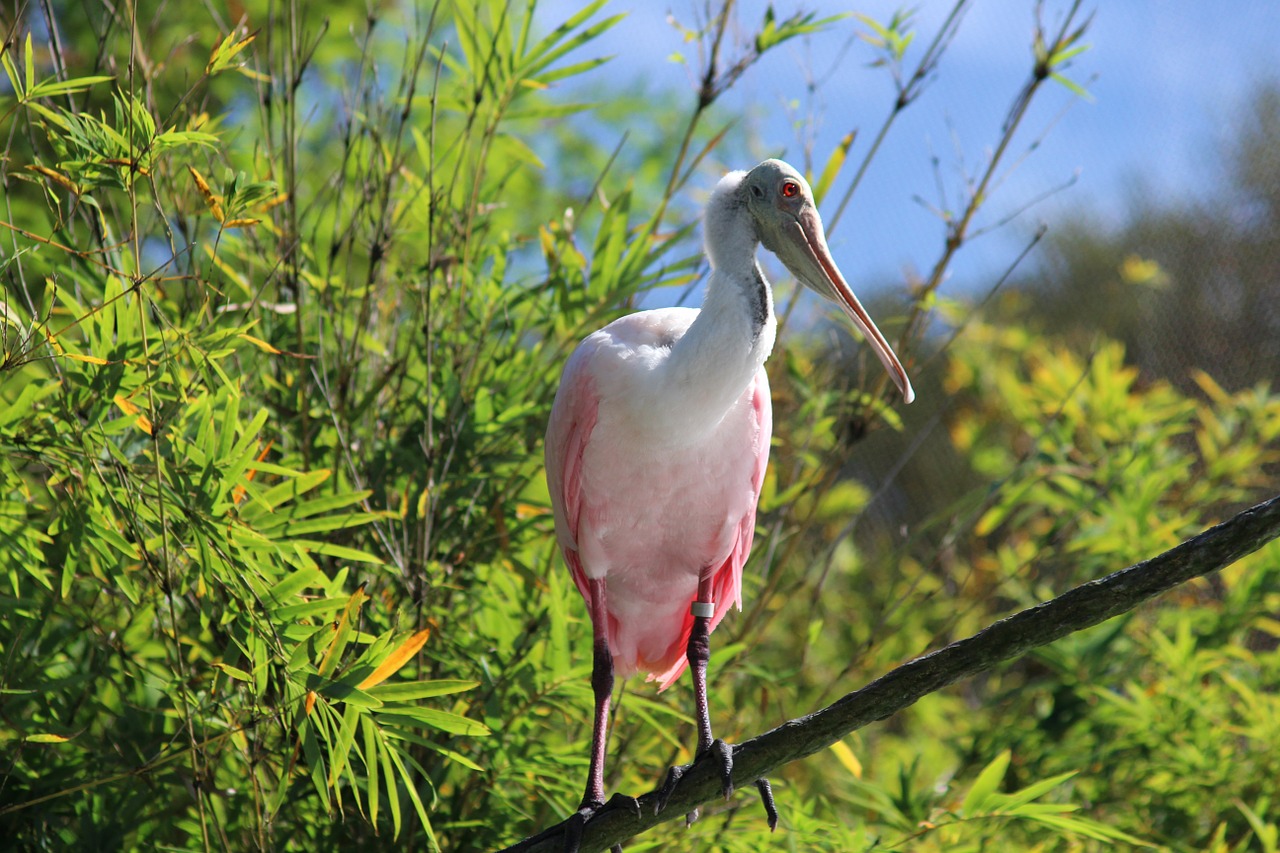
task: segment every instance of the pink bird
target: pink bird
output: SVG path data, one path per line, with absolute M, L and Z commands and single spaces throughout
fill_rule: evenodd
M 604 804 L 604 763 L 613 678 L 644 672 L 664 690 L 688 667 L 692 670 L 699 735 L 697 755 L 716 754 L 727 798 L 731 793 L 732 749 L 712 737 L 706 690 L 709 635 L 733 605 L 740 609 L 742 571 L 752 543 L 757 503 L 767 464 L 771 431 L 771 402 L 764 364 L 775 342 L 776 325 L 771 291 L 754 257 L 758 243 L 775 253 L 800 282 L 838 304 L 865 336 L 909 404 L 915 396 L 905 370 L 836 267 L 808 183 L 791 165 L 768 159 L 749 172 L 733 171 L 718 182 L 705 209 L 705 250 L 712 268 L 702 309 L 668 308 L 643 311 L 622 317 L 584 339 L 567 362 L 550 418 L 545 443 L 546 470 L 559 545 L 593 622 L 595 718 L 587 785 L 571 836 Z M 659 795 L 659 810 L 685 768 L 672 768 Z M 767 780 L 757 781 L 773 828 L 777 818 Z

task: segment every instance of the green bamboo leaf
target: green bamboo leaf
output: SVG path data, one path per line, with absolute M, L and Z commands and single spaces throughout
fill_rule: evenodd
M 1039 798 L 1054 789 L 1058 787 L 1076 775 L 1078 771 L 1070 771 L 1065 773 L 1059 774 L 1029 785 L 1024 788 L 1001 797 L 1000 807 L 1002 811 L 1016 809 Z
M 111 526 L 111 521 L 106 519 L 95 519 L 91 524 L 91 528 L 99 540 L 109 545 L 128 558 L 137 559 L 141 556 L 137 545 L 128 541 Z
M 313 787 L 317 792 L 326 811 L 333 808 L 330 796 L 330 788 L 327 782 L 327 774 L 324 753 L 320 747 L 323 740 L 327 751 L 329 744 L 329 738 L 327 730 L 327 724 L 322 705 L 318 703 L 308 719 L 310 725 L 304 726 L 302 742 L 304 756 L 309 769 Z
M 25 101 L 25 96 L 23 82 L 13 61 L 12 56 L 12 51 L 7 49 L 8 45 L 4 45 L 0 47 L 0 62 L 3 66 L 10 83 L 19 102 Z
M 27 98 L 32 97 L 30 90 L 35 84 L 34 54 L 32 32 L 29 30 L 26 35 L 24 46 L 25 82 L 28 88 Z
M 545 86 L 555 82 L 587 73 L 599 67 L 612 60 L 614 56 L 606 56 L 591 59 L 546 71 L 536 78 L 537 82 Z
M 438 729 L 451 734 L 471 736 L 487 736 L 492 733 L 489 728 L 480 722 L 453 713 L 426 708 L 418 708 L 403 706 L 392 711 L 385 708 L 377 711 L 377 718 L 380 722 Z
M 479 686 L 479 682 L 463 680 L 435 680 L 403 683 L 384 683 L 366 690 L 369 694 L 387 703 L 407 702 L 464 692 Z
M 349 596 L 344 605 L 343 613 L 318 668 L 318 674 L 327 677 L 332 673 L 340 660 L 355 631 L 361 608 L 368 599 L 362 586 Z
M 224 457 L 227 463 L 225 477 L 228 482 L 238 483 L 243 473 L 260 451 L 259 436 L 269 417 L 269 412 L 264 408 L 259 410 L 250 422 L 240 430 L 240 440 L 234 443 Z M 223 422 L 223 429 L 232 434 L 238 424 L 229 418 Z M 229 413 L 236 411 L 229 408 Z
M 232 678 L 236 680 L 249 683 L 254 680 L 251 674 L 239 668 L 222 663 L 214 662 L 212 666 Z
M 524 13 L 521 19 L 516 39 L 512 51 L 512 56 L 522 56 L 526 54 L 527 46 L 533 23 L 536 4 L 525 4 Z
M 1265 853 L 1274 853 L 1280 846 L 1280 827 L 1272 823 L 1268 823 L 1253 809 L 1240 800 L 1236 799 L 1232 802 L 1245 817 L 1262 847 Z M 1264 799 L 1259 807 L 1265 809 L 1268 802 Z
M 368 806 L 368 820 L 373 827 L 377 827 L 380 805 L 380 781 L 381 751 L 385 748 L 381 744 L 380 733 L 371 716 L 366 714 L 361 716 L 361 725 L 364 736 L 364 752 L 363 757 L 367 776 L 366 791 Z M 393 780 L 387 778 L 389 795 L 394 795 L 394 788 L 390 786 Z
M 1050 78 L 1062 85 L 1076 95 L 1087 100 L 1091 100 L 1092 96 L 1085 88 L 1060 73 L 1055 72 L 1050 74 Z
M 336 514 L 301 520 L 287 520 L 281 525 L 263 526 L 264 532 L 271 531 L 271 536 L 294 537 L 339 530 L 348 530 L 390 517 L 387 513 L 362 512 L 358 513 Z
M 393 833 L 398 838 L 402 821 L 402 817 L 399 797 L 396 793 L 398 786 L 396 781 L 395 762 L 393 756 L 394 750 L 384 742 L 379 754 L 380 762 L 388 794 L 387 800 L 392 815 Z M 373 725 L 372 718 L 369 723 Z
M 395 749 L 389 749 L 385 752 L 390 757 L 402 781 L 402 787 L 413 803 L 422 827 L 426 831 L 430 848 L 435 853 L 440 853 L 439 844 L 435 836 L 425 809 L 417 792 L 416 781 L 404 766 L 401 755 Z
M 463 755 L 457 752 L 435 744 L 427 742 L 426 747 L 434 750 L 447 758 L 453 762 L 477 772 L 484 772 L 484 768 Z
M 62 81 L 54 79 L 43 81 L 32 87 L 28 97 L 35 98 L 46 98 L 83 92 L 95 85 L 101 83 L 114 81 L 114 76 L 106 75 L 91 75 Z
M 437 752 L 450 760 L 471 770 L 483 772 L 484 768 L 477 764 L 469 758 L 455 751 L 439 745 L 406 729 L 391 729 L 386 732 L 386 737 L 392 740 L 410 743 Z
M 60 384 L 51 382 L 49 383 L 25 383 L 15 398 L 7 405 L 0 408 L 0 428 L 31 415 L 35 412 L 36 404 L 60 390 Z
M 546 120 L 563 118 L 597 108 L 600 104 L 592 103 L 563 103 L 555 104 L 543 103 L 536 106 L 520 109 L 510 109 L 506 115 L 507 119 L 512 121 L 527 120 Z
M 971 817 L 985 809 L 1005 777 L 1009 766 L 1011 753 L 1008 749 L 998 755 L 979 773 L 962 803 L 960 812 L 967 817 Z
M 215 147 L 219 141 L 217 136 L 207 133 L 195 131 L 184 131 L 170 130 L 161 134 L 153 136 L 157 149 L 165 149 L 191 145 L 198 145 L 208 147 Z
M 329 684 L 321 691 L 323 695 L 335 702 L 340 701 L 344 703 L 367 709 L 374 709 L 384 707 L 384 701 L 359 688 L 345 681 L 337 681 Z
M 345 600 L 337 597 L 278 608 L 274 612 L 273 616 L 282 621 L 291 621 L 327 617 L 340 611 L 345 605 Z
M 293 540 L 292 545 L 302 553 L 313 553 L 333 557 L 338 559 L 382 565 L 384 561 L 380 557 L 359 549 L 313 540 Z
M 1073 58 L 1089 50 L 1091 46 L 1086 43 L 1077 45 L 1056 52 L 1049 57 L 1049 62 L 1051 66 L 1059 66 Z
M 361 719 L 365 716 L 360 707 L 354 704 L 347 704 L 343 715 L 341 724 L 330 752 L 331 760 L 328 776 L 328 785 L 336 790 L 343 771 L 349 766 L 356 732 Z
M 1101 841 L 1120 842 L 1143 847 L 1152 847 L 1150 843 L 1113 827 L 1086 818 L 1055 815 L 1045 815 L 1035 818 L 1035 822 Z
M 519 73 L 522 78 L 535 78 L 540 71 L 575 49 L 595 39 L 625 18 L 625 14 L 617 14 L 601 21 L 582 31 L 543 54 L 536 60 L 519 69 Z
M 266 597 L 278 605 L 284 602 L 291 602 L 302 589 L 309 588 L 324 588 L 327 584 L 328 580 L 323 573 L 315 569 L 298 569 L 291 573 L 271 587 Z
M 572 32 L 592 17 L 607 4 L 607 0 L 593 0 L 560 24 L 530 50 L 521 56 L 516 67 L 517 75 L 523 78 L 532 77 L 539 69 L 543 68 L 568 51 L 556 47 L 564 45 Z M 613 17 L 620 18 L 625 16 L 619 15 Z
M 482 62 L 476 32 L 478 23 L 474 8 L 456 1 L 455 6 L 457 13 L 454 24 L 457 43 L 463 54 L 466 68 L 480 72 Z M 451 69 L 461 79 L 466 79 L 467 75 L 464 68 L 458 67 Z M 473 77 L 479 79 L 479 72 Z
M 59 590 L 59 595 L 64 601 L 68 599 L 76 579 L 76 562 L 71 559 L 65 559 L 61 568 L 61 574 Z
M 1037 818 L 1042 815 L 1067 814 L 1081 810 L 1079 805 L 1070 803 L 1039 803 L 1033 802 L 1021 805 L 1015 808 L 1008 808 L 1001 806 L 996 807 L 993 811 L 997 814 L 1033 819 Z
M 294 478 L 302 477 L 312 472 L 307 472 L 274 463 L 254 459 L 246 465 L 246 470 L 250 470 L 274 475 L 283 477 Z M 219 455 L 224 456 L 229 455 L 229 451 Z

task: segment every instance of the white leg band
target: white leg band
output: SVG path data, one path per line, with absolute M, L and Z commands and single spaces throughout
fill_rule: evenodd
M 691 605 L 690 610 L 691 614 L 695 617 L 709 618 L 714 616 L 715 612 L 715 602 L 704 602 L 694 601 Z

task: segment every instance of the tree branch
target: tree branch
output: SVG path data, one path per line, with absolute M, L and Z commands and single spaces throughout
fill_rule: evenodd
M 1073 589 L 1056 598 L 995 623 L 975 635 L 908 662 L 816 713 L 789 722 L 734 747 L 733 782 L 740 789 L 782 766 L 822 750 L 856 730 L 908 707 L 924 696 L 1039 647 L 1123 613 L 1184 582 L 1220 570 L 1280 537 L 1280 500 L 1280 495 L 1257 505 L 1155 557 Z M 654 791 L 639 798 L 639 812 L 630 806 L 630 798 L 615 798 L 586 825 L 581 844 L 582 853 L 601 852 L 662 822 L 677 819 L 720 796 L 720 780 L 713 762 L 700 761 L 681 779 L 662 814 L 654 815 Z M 563 850 L 563 822 L 506 849 L 503 853 L 557 853 Z

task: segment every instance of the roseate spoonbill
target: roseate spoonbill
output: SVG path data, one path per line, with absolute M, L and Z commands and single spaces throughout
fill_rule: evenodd
M 593 622 L 594 730 L 587 785 L 571 836 L 604 804 L 603 772 L 613 679 L 644 671 L 665 690 L 687 666 L 692 670 L 698 728 L 697 757 L 713 752 L 719 761 L 726 798 L 731 792 L 731 748 L 712 737 L 706 690 L 709 635 L 733 604 L 741 607 L 741 576 L 753 537 L 756 506 L 767 463 L 771 430 L 771 404 L 764 364 L 774 344 L 776 327 L 771 291 L 754 257 L 759 243 L 775 254 L 803 285 L 836 302 L 868 341 L 909 404 L 915 396 L 905 370 L 840 273 L 831 256 L 809 186 L 793 166 L 768 159 L 751 170 L 730 172 L 714 188 L 705 211 L 704 240 L 711 271 L 702 310 L 676 307 L 642 311 L 618 319 L 583 340 L 565 366 L 546 433 L 545 462 L 558 542 Z M 683 769 L 673 767 L 658 798 L 661 809 Z M 777 819 L 766 779 L 758 783 L 773 827 Z

